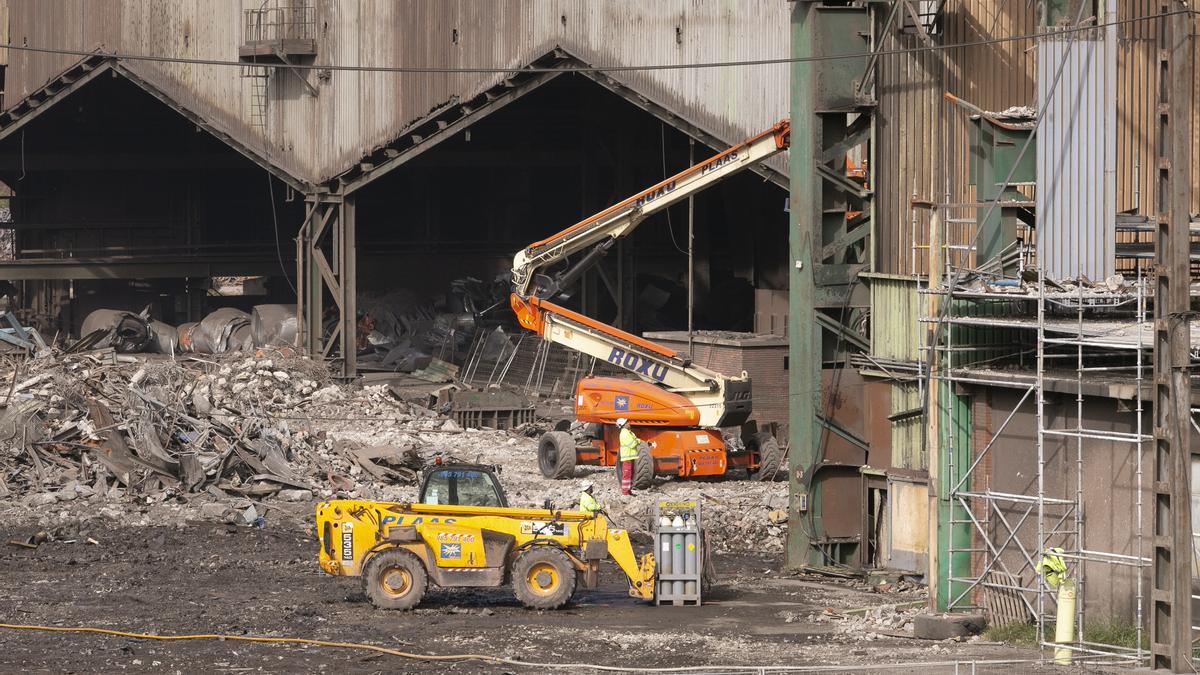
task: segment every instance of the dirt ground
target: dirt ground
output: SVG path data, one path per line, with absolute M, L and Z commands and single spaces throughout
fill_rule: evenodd
M 1037 658 L 1034 652 L 985 642 L 928 642 L 846 628 L 837 618 L 849 609 L 913 603 L 914 594 L 875 593 L 861 583 L 779 573 L 780 559 L 770 556 L 718 556 L 721 582 L 703 607 L 653 607 L 630 599 L 616 570 L 606 570 L 600 590 L 579 592 L 569 607 L 547 613 L 520 608 L 508 589 L 477 591 L 432 590 L 413 612 L 382 612 L 368 604 L 357 581 L 320 574 L 315 563 L 316 544 L 302 521 L 276 521 L 263 529 L 184 521 L 173 526 L 121 527 L 99 518 L 64 541 L 48 541 L 35 550 L 0 545 L 0 593 L 6 599 L 5 622 L 59 626 L 88 626 L 161 634 L 213 633 L 363 642 L 423 654 L 485 654 L 534 663 L 590 663 L 625 667 L 756 666 L 842 666 Z M 547 670 L 477 661 L 426 662 L 350 649 L 210 640 L 169 643 L 108 636 L 1 629 L 0 671 L 217 673 L 540 672 Z M 0 526 L 0 540 L 25 539 L 36 526 Z M 921 668 L 928 672 L 956 672 L 952 666 Z

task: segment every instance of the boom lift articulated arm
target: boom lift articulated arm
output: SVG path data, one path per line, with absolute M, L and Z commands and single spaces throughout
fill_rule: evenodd
M 515 254 L 513 266 L 511 305 L 522 326 L 550 340 L 629 370 L 647 382 L 656 383 L 689 400 L 701 411 L 697 426 L 721 426 L 718 422 L 730 422 L 725 412 L 725 402 L 741 397 L 749 399 L 748 379 L 731 378 L 693 364 L 682 355 L 670 349 L 556 305 L 548 300 L 569 286 L 589 268 L 597 263 L 619 238 L 627 236 L 645 219 L 788 148 L 790 124 L 784 119 L 771 128 L 669 178 Z M 556 275 L 546 274 L 547 269 L 585 250 L 583 257 Z

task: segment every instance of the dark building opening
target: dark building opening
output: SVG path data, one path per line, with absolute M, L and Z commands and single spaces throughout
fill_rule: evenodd
M 0 140 L 0 177 L 13 191 L 11 205 L 17 262 L 4 275 L 21 290 L 22 321 L 40 327 L 47 335 L 76 333 L 89 310 L 102 307 L 138 310 L 150 304 L 152 316 L 172 324 L 195 319 L 217 306 L 248 307 L 263 302 L 294 302 L 294 292 L 284 276 L 295 276 L 295 231 L 303 213 L 303 198 L 255 163 L 114 71 L 100 76 L 71 93 L 41 104 L 50 107 Z M 262 277 L 241 288 L 257 295 L 220 296 L 210 279 L 222 276 Z
M 466 275 L 491 280 L 508 270 L 515 252 L 690 166 L 688 136 L 583 76 L 558 77 L 357 192 L 358 224 L 358 287 L 361 295 L 405 287 L 420 295 L 444 292 L 452 280 Z M 747 171 L 694 197 L 696 328 L 745 331 L 753 329 L 754 289 L 787 289 L 787 215 L 783 208 L 787 190 Z M 563 304 L 635 332 L 686 328 L 688 207 L 685 201 L 645 221 L 636 232 L 609 253 L 603 263 L 607 283 L 598 271 L 588 273 Z M 694 153 L 696 163 L 718 152 L 697 142 Z M 493 311 L 507 312 L 506 303 Z

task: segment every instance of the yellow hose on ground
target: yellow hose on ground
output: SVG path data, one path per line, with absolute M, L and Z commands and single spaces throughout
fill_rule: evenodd
M 18 630 L 70 633 L 87 633 L 141 639 L 168 641 L 201 640 L 224 640 L 276 644 L 296 644 L 353 649 L 367 650 L 400 657 L 430 661 L 475 660 L 506 662 L 504 658 L 485 655 L 466 654 L 446 655 L 426 655 L 410 653 L 370 644 L 329 641 L 304 638 L 245 636 L 214 634 L 158 635 L 92 627 L 63 627 L 35 625 L 0 624 L 0 628 Z
M 472 654 L 438 655 L 416 654 L 369 644 L 286 637 L 266 637 L 214 634 L 160 635 L 84 626 L 78 627 L 8 624 L 0 622 L 0 629 L 69 633 L 81 633 L 160 641 L 223 640 L 272 644 L 295 644 L 363 650 L 422 661 L 460 661 L 473 660 L 544 669 L 592 670 L 627 673 L 692 673 L 717 671 L 732 673 L 762 673 L 764 666 L 712 666 L 648 667 L 618 666 L 578 663 L 534 663 L 496 656 Z M 780 665 L 765 667 L 777 672 L 832 672 L 829 666 L 792 666 Z M 1016 659 L 1012 660 L 978 660 L 969 663 L 988 665 L 1038 664 L 1039 659 Z M 953 666 L 957 669 L 961 662 L 946 661 L 942 662 L 894 664 L 909 667 Z M 863 666 L 844 666 L 832 670 L 857 669 Z

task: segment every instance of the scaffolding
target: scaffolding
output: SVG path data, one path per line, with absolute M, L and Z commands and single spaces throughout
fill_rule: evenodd
M 938 449 L 929 471 L 938 506 L 936 598 L 950 610 L 988 610 L 996 623 L 1029 622 L 1036 626 L 1039 644 L 1056 658 L 1144 664 L 1167 649 L 1163 613 L 1154 607 L 1181 584 L 1177 576 L 1169 593 L 1156 583 L 1164 557 L 1152 549 L 1168 537 L 1155 524 L 1163 493 L 1188 477 L 1157 478 L 1156 450 L 1169 430 L 1151 414 L 1164 381 L 1157 373 L 1161 334 L 1188 312 L 1176 309 L 1163 320 L 1154 300 L 1165 266 L 1151 255 L 1162 245 L 1163 204 L 1143 204 L 1142 195 L 1158 178 L 1147 171 L 1150 141 L 1141 132 L 1157 113 L 1168 114 L 1158 97 L 1169 85 L 1177 101 L 1180 78 L 1167 75 L 1163 33 L 1169 4 L 1105 2 L 1104 25 L 1062 36 L 1043 24 L 1037 48 L 1035 109 L 1024 109 L 1023 127 L 1005 113 L 990 113 L 950 97 L 938 117 L 941 136 L 965 138 L 961 128 L 976 125 L 971 145 L 944 146 L 933 189 L 912 187 L 907 258 L 917 290 L 923 334 L 915 370 L 920 378 L 929 445 Z M 1041 564 L 1048 553 L 1065 561 L 1076 592 L 1072 639 L 1055 642 L 1059 592 L 1045 580 Z M 1176 127 L 1169 138 L 1160 127 L 1153 139 L 1158 167 L 1179 166 L 1185 147 L 1195 163 L 1194 139 Z M 1037 180 L 1019 178 L 1023 155 L 1037 147 Z M 1181 197 L 1169 218 L 1174 227 L 1187 222 Z M 1116 623 L 1131 630 L 1127 640 L 1104 637 Z M 990 121 L 1004 131 L 978 129 Z M 1172 509 L 1188 508 L 1172 495 Z M 1177 51 L 1194 47 L 1180 41 Z
M 1096 292 L 1079 283 L 1073 292 L 1047 292 L 1045 274 L 1025 267 L 1027 273 L 1036 272 L 1035 294 L 931 287 L 922 291 L 943 300 L 950 311 L 938 316 L 922 315 L 922 321 L 943 323 L 945 340 L 934 346 L 928 386 L 941 388 L 938 410 L 946 430 L 972 429 L 975 422 L 953 386 L 1016 388 L 1019 398 L 983 446 L 971 454 L 960 434 L 944 433 L 951 527 L 969 531 L 969 537 L 949 537 L 949 574 L 942 580 L 951 610 L 986 609 L 995 613 L 1004 598 L 1023 609 L 1024 616 L 1011 617 L 1035 622 L 1042 647 L 1071 650 L 1081 658 L 1119 658 L 1141 662 L 1147 655 L 1141 644 L 1146 624 L 1144 572 L 1151 562 L 1145 554 L 1143 461 L 1152 437 L 1144 433 L 1146 372 L 1149 362 L 1146 279 L 1139 277 L 1120 292 Z M 1130 448 L 1133 455 L 1133 552 L 1105 550 L 1088 542 L 1085 465 L 1090 455 L 1122 447 Z M 1086 619 L 1087 569 L 1090 563 L 1132 568 L 1135 590 L 1133 620 L 1137 644 L 1133 648 L 1089 640 Z M 1036 410 L 1036 474 L 1025 491 L 996 489 L 990 469 L 993 446 L 1007 433 L 1019 412 L 1031 406 Z M 1085 423 L 1086 380 L 1102 372 L 1131 390 L 1132 433 L 1089 427 Z M 1068 562 L 1077 595 L 1074 641 L 1064 644 L 1053 641 L 1057 594 L 1039 573 L 1040 556 L 1054 548 Z M 971 246 L 943 246 L 947 279 L 963 278 L 963 269 L 952 260 L 970 258 Z M 1019 364 L 1032 353 L 1032 371 L 1015 378 L 1010 371 L 986 367 L 998 363 Z M 1074 404 L 1073 424 L 1068 415 L 1048 415 L 1048 401 L 1056 398 Z M 1087 441 L 1098 441 L 1103 447 L 1089 447 Z

